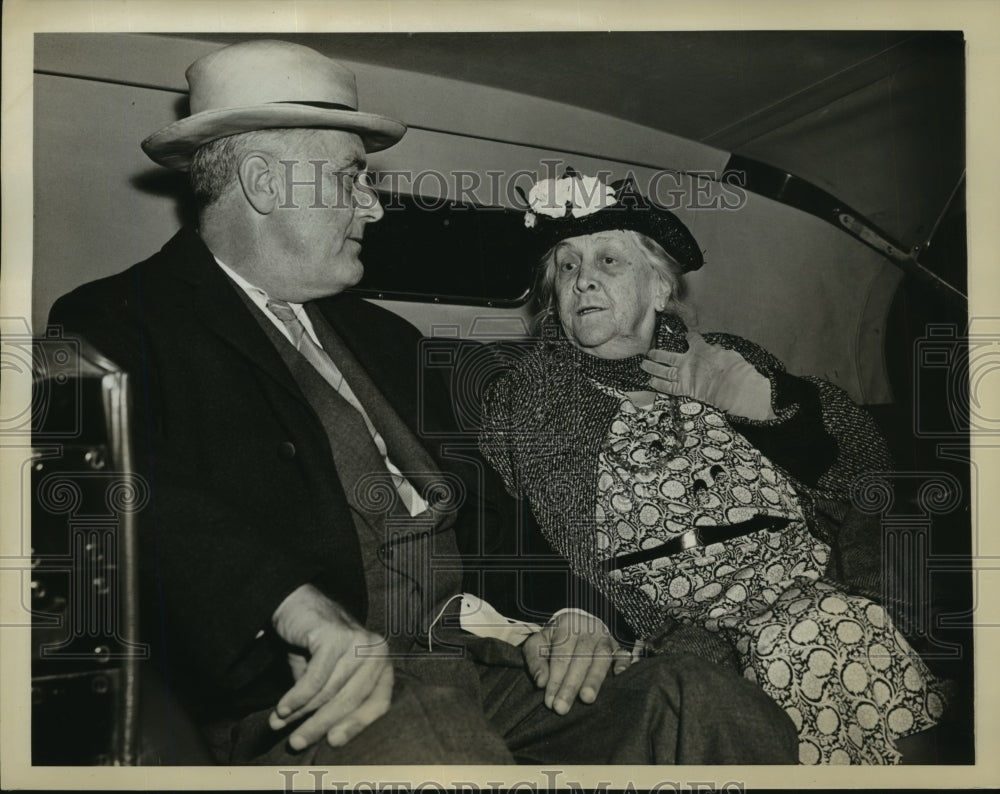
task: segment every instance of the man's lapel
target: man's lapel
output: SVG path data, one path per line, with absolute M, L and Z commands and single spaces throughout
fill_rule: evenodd
M 408 348 L 407 340 L 390 340 L 388 344 L 373 340 L 370 312 L 366 312 L 362 299 L 350 294 L 341 294 L 314 302 L 316 307 L 352 354 L 368 376 L 406 425 L 416 433 L 419 401 L 416 357 L 419 351 Z M 384 341 L 384 334 L 377 334 L 378 338 Z
M 463 477 L 455 462 L 443 456 L 421 433 L 421 410 L 446 410 L 449 406 L 428 406 L 424 404 L 426 396 L 419 393 L 422 384 L 418 373 L 420 349 L 408 339 L 391 340 L 372 327 L 372 313 L 369 307 L 354 295 L 341 295 L 315 302 L 314 307 L 322 316 L 383 398 L 376 399 L 372 406 L 385 405 L 395 417 L 384 417 L 380 428 L 395 463 L 405 468 L 408 477 L 420 489 L 433 492 L 436 485 L 440 484 L 442 471 Z
M 194 310 L 199 321 L 228 344 L 260 372 L 276 407 L 287 407 L 287 397 L 292 396 L 316 418 L 312 410 L 278 351 L 252 314 L 236 286 L 225 274 L 199 236 L 193 230 L 183 230 L 168 243 L 166 252 L 171 255 L 175 275 L 194 286 Z M 342 294 L 316 301 L 316 306 L 405 425 L 416 435 L 420 398 L 417 392 L 419 380 L 416 376 L 418 350 L 409 348 L 406 342 L 384 345 L 371 342 L 370 314 L 355 296 Z M 415 439 L 427 454 L 426 446 Z
M 264 374 L 270 382 L 279 386 L 305 404 L 305 400 L 277 351 L 251 314 L 238 292 L 239 288 L 226 275 L 216 262 L 212 254 L 194 231 L 184 230 L 167 245 L 177 245 L 177 251 L 173 250 L 176 276 L 194 285 L 194 310 L 197 317 L 208 329 L 224 340 Z

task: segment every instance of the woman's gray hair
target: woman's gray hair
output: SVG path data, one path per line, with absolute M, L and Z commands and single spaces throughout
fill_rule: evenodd
M 663 313 L 680 314 L 684 319 L 688 319 L 688 311 L 682 302 L 688 293 L 682 266 L 664 250 L 661 245 L 643 233 L 631 230 L 622 230 L 623 234 L 633 241 L 638 251 L 643 254 L 646 261 L 670 288 L 670 296 Z M 553 246 L 541 259 L 538 272 L 535 291 L 539 307 L 535 320 L 536 327 L 541 330 L 553 324 L 558 328 L 559 324 L 557 300 L 555 289 L 555 253 L 557 246 Z

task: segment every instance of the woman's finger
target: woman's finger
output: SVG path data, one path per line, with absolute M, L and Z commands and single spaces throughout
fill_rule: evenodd
M 614 643 L 610 638 L 606 638 L 598 644 L 593 653 L 590 664 L 579 689 L 579 699 L 585 703 L 593 703 L 596 699 L 614 660 Z
M 662 378 L 666 380 L 676 381 L 679 377 L 679 369 L 677 366 L 654 362 L 648 359 L 644 359 L 640 365 L 643 370 L 656 377 Z
M 663 367 L 657 366 L 655 369 L 651 368 L 643 367 L 644 370 L 650 373 L 652 379 L 657 379 L 663 382 L 676 385 L 680 380 L 680 374 L 677 368 L 673 367 Z
M 685 353 L 681 353 L 653 348 L 647 352 L 646 357 L 643 363 L 652 362 L 669 366 L 676 366 L 684 360 Z
M 650 378 L 649 385 L 653 390 L 666 394 L 678 396 L 688 396 L 683 391 L 679 382 L 667 380 L 655 376 Z
M 548 682 L 549 677 L 548 646 L 545 641 L 545 631 L 539 631 L 529 637 L 521 647 L 529 675 L 537 687 L 545 687 Z
M 561 716 L 570 710 L 579 694 L 584 702 L 592 702 L 581 696 L 585 687 L 590 686 L 590 695 L 596 696 L 595 681 L 599 675 L 602 681 L 610 665 L 610 653 L 602 654 L 593 652 L 591 648 L 585 647 L 575 652 L 570 659 L 565 673 L 552 701 L 551 708 Z
M 618 648 L 613 655 L 613 666 L 612 670 L 614 675 L 618 675 L 625 671 L 635 661 L 632 652 L 622 648 Z
M 565 642 L 557 649 L 553 649 L 549 659 L 549 674 L 546 682 L 544 700 L 545 704 L 549 709 L 554 708 L 556 696 L 563 683 L 573 659 L 571 655 L 567 652 Z
M 696 352 L 708 349 L 711 350 L 712 346 L 707 343 L 704 338 L 699 332 L 689 331 L 686 336 L 689 352 Z

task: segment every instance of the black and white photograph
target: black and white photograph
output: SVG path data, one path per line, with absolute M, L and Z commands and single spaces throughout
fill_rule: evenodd
M 991 675 L 996 589 L 990 506 L 1000 434 L 1000 346 L 992 112 L 1000 12 L 986 4 L 873 3 L 870 17 L 834 12 L 815 20 L 788 2 L 753 16 L 737 3 L 706 3 L 702 18 L 671 4 L 532 4 L 302 3 L 127 4 L 5 3 L 0 436 L 3 787 L 263 787 L 284 790 L 576 788 L 743 791 L 760 786 L 960 786 L 990 780 L 997 707 Z

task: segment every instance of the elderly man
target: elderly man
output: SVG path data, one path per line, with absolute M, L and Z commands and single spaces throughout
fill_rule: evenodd
M 521 645 L 462 631 L 455 616 L 474 600 L 458 596 L 461 574 L 454 529 L 475 532 L 496 496 L 483 470 L 463 460 L 445 460 L 417 438 L 417 333 L 395 315 L 344 293 L 364 273 L 359 256 L 366 226 L 384 213 L 365 176 L 366 153 L 392 145 L 406 130 L 399 122 L 358 111 L 352 73 L 309 48 L 277 41 L 255 41 L 226 47 L 195 62 L 188 70 L 191 114 L 148 138 L 142 146 L 157 163 L 188 171 L 200 206 L 198 227 L 180 231 L 158 254 L 122 273 L 81 287 L 57 302 L 50 321 L 87 338 L 132 375 L 136 397 L 135 454 L 153 492 L 140 539 L 146 634 L 165 677 L 203 729 L 217 760 L 232 763 L 658 763 L 793 762 L 795 735 L 791 722 L 751 684 L 688 656 L 651 658 L 630 666 L 606 631 L 572 633 L 573 614 L 560 615 Z M 451 419 L 448 393 L 422 392 L 439 414 L 424 410 L 433 430 L 448 429 Z

